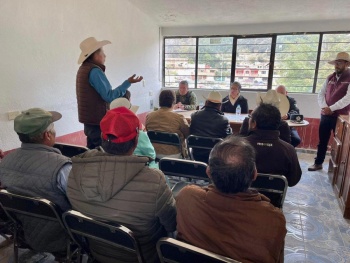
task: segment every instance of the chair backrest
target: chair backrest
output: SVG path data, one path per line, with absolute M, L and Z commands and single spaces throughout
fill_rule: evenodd
M 177 240 L 172 238 L 161 238 L 157 243 L 157 249 L 159 257 L 162 263 L 191 263 L 195 262 L 216 263 L 237 263 L 238 261 L 216 254 L 183 242 Z
M 59 149 L 64 156 L 68 157 L 72 157 L 78 155 L 87 151 L 88 150 L 89 150 L 88 148 L 83 146 L 75 145 L 60 143 L 55 143 L 53 147 Z
M 176 133 L 170 133 L 158 131 L 147 131 L 148 136 L 151 142 L 151 143 L 155 143 L 171 145 L 178 146 L 181 154 L 182 146 L 180 138 L 178 134 Z
M 270 198 L 272 204 L 277 207 L 282 208 L 286 194 L 288 186 L 288 184 L 287 180 L 285 176 L 279 175 L 263 174 L 259 173 L 255 181 L 252 182 L 251 188 L 255 189 L 269 198 Z
M 44 219 L 57 222 L 65 229 L 64 225 L 61 219 L 61 211 L 57 205 L 46 199 L 29 197 L 11 193 L 6 190 L 0 190 L 0 203 L 5 212 L 10 219 L 17 223 L 16 214 L 26 215 L 31 217 Z
M 168 176 L 172 176 L 183 177 L 191 179 L 197 179 L 201 180 L 210 181 L 210 178 L 206 175 L 207 164 L 200 162 L 189 160 L 178 159 L 165 157 L 159 160 L 159 168 L 164 174 Z
M 114 223 L 106 222 L 102 222 L 92 218 L 84 215 L 77 211 L 71 210 L 63 213 L 63 220 L 71 236 L 76 243 L 80 244 L 81 247 L 84 247 L 80 239 L 75 237 L 83 237 L 101 242 L 107 245 L 114 247 L 119 250 L 122 250 L 134 253 L 137 258 L 138 258 L 138 262 L 144 262 L 143 259 L 138 242 L 136 240 L 133 235 L 132 231 L 125 227 Z
M 220 138 L 204 137 L 200 136 L 190 135 L 187 139 L 187 146 L 189 150 L 191 148 L 206 149 L 210 150 L 219 142 L 223 140 Z

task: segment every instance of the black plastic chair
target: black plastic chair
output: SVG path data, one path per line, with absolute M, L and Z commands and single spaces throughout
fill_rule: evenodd
M 131 253 L 135 255 L 135 262 L 144 262 L 143 257 L 141 253 L 140 247 L 133 234 L 132 231 L 125 227 L 114 223 L 106 222 L 102 222 L 92 218 L 84 215 L 77 211 L 71 210 L 63 213 L 63 221 L 69 232 L 74 241 L 78 244 L 83 253 L 87 253 L 89 256 L 89 258 L 94 258 L 93 257 L 86 245 L 85 238 L 88 240 L 94 240 L 99 242 L 113 247 L 117 250 L 123 250 Z
M 157 249 L 159 257 L 162 263 L 191 263 L 195 262 L 216 263 L 239 263 L 239 261 L 234 260 L 211 252 L 194 246 L 177 240 L 172 238 L 161 238 L 157 243 Z
M 179 152 L 182 156 L 182 144 L 179 135 L 176 133 L 170 133 L 158 131 L 147 131 L 148 136 L 152 144 L 154 143 L 170 145 L 176 146 L 179 148 Z M 158 157 L 155 161 L 159 161 Z
M 22 223 L 17 217 L 21 215 L 28 216 L 34 218 L 43 219 L 54 222 L 61 226 L 63 231 L 67 233 L 67 241 L 66 262 L 71 262 L 71 258 L 75 252 L 71 254 L 71 247 L 72 243 L 69 237 L 69 235 L 62 221 L 61 216 L 61 212 L 58 206 L 46 199 L 40 198 L 34 198 L 10 193 L 6 190 L 0 190 L 0 203 L 5 212 L 9 218 L 13 221 L 14 225 L 14 259 L 15 263 L 19 262 L 18 259 L 19 237 L 19 233 L 22 229 L 21 227 Z M 30 243 L 27 244 L 30 246 Z
M 75 145 L 60 143 L 55 143 L 53 147 L 59 149 L 64 156 L 72 158 L 71 157 L 78 155 L 87 151 L 88 150 L 89 150 L 88 148 L 83 146 Z
M 286 176 L 267 174 L 261 174 L 259 173 L 255 181 L 252 182 L 251 187 L 251 188 L 255 189 L 262 194 L 263 194 L 269 198 L 274 206 L 282 209 L 283 207 L 284 200 L 287 192 L 288 184 L 287 179 L 284 177 Z
M 197 161 L 202 161 L 207 160 L 204 162 L 208 162 L 209 155 L 211 150 L 218 142 L 222 141 L 222 139 L 220 138 L 205 137 L 193 135 L 190 135 L 187 139 L 187 145 L 188 151 L 190 155 L 191 160 L 196 160 L 196 156 L 193 155 L 193 151 L 200 150 L 207 150 L 209 154 L 205 154 L 205 156 L 201 156 L 201 160 L 197 159 Z

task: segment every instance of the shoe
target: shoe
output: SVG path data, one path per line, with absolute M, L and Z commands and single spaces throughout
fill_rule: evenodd
M 313 164 L 313 165 L 308 167 L 308 171 L 313 171 L 322 170 L 323 168 L 322 164 Z

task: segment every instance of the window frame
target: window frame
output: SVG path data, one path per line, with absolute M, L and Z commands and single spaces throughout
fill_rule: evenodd
M 188 38 L 192 38 L 196 39 L 195 69 L 195 74 L 194 89 L 200 89 L 197 87 L 198 69 L 198 59 L 199 39 L 202 38 L 229 37 L 233 37 L 232 51 L 231 66 L 231 70 L 230 83 L 235 77 L 236 64 L 237 46 L 237 39 L 256 38 L 263 38 L 270 37 L 272 38 L 271 45 L 268 80 L 267 87 L 266 89 L 246 89 L 242 87 L 242 91 L 267 91 L 271 89 L 272 85 L 274 70 L 274 65 L 276 48 L 276 44 L 277 36 L 287 35 L 318 34 L 319 38 L 316 62 L 315 64 L 313 85 L 312 92 L 291 92 L 289 93 L 316 94 L 318 73 L 319 69 L 322 48 L 323 34 L 350 34 L 350 31 L 326 31 L 324 32 L 299 32 L 279 33 L 261 34 L 239 35 L 232 34 L 218 35 L 210 35 L 188 36 L 163 36 L 162 69 L 162 82 L 163 88 L 165 85 L 165 40 L 167 39 Z M 199 88 L 202 90 L 212 90 L 207 88 Z M 170 88 L 176 88 L 175 86 Z

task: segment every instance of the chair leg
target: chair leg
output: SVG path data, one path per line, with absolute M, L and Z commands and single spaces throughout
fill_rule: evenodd
M 16 224 L 14 226 L 14 263 L 19 263 L 18 248 L 18 228 Z

